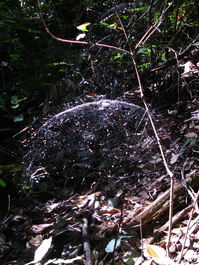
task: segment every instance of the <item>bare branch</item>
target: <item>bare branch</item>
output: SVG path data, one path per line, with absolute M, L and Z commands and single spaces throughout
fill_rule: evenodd
M 87 41 L 72 40 L 68 39 L 64 39 L 57 37 L 50 31 L 45 22 L 43 18 L 43 14 L 42 13 L 40 1 L 38 0 L 39 14 L 39 16 L 42 22 L 47 33 L 54 39 L 60 42 L 67 43 L 81 44 L 85 45 L 94 46 L 98 46 L 111 49 L 118 50 L 124 53 L 131 55 L 131 54 L 132 53 L 127 50 L 120 48 L 119 47 L 106 44 L 97 42 L 95 43 L 91 43 Z

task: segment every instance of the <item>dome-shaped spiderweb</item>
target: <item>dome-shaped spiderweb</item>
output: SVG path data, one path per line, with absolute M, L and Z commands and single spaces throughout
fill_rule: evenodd
M 84 177 L 91 175 L 95 172 L 95 174 L 123 174 L 127 171 L 131 172 L 136 164 L 141 160 L 141 153 L 143 132 L 147 120 L 144 109 L 134 104 L 116 100 L 99 100 L 101 101 L 91 102 L 76 106 L 59 113 L 51 118 L 41 126 L 35 134 L 30 145 L 29 150 L 25 158 L 28 163 L 28 175 L 34 174 L 38 168 L 45 168 L 45 171 L 52 176 L 68 178 L 74 178 L 81 175 Z

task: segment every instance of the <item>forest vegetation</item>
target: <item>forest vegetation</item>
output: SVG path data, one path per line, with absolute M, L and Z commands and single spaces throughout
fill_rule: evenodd
M 2 0 L 0 4 L 0 125 L 0 254 L 1 264 L 34 264 L 64 264 L 195 264 L 199 263 L 198 201 L 199 105 L 199 4 L 197 0 L 180 0 L 172 1 L 150 0 L 133 1 L 123 0 L 53 0 Z M 96 102 L 104 101 L 112 107 L 112 102 L 124 101 L 124 108 L 117 107 L 108 117 L 117 120 L 118 110 L 126 116 L 127 103 L 137 105 L 140 116 L 145 109 L 146 116 L 143 120 L 147 125 L 134 132 L 133 137 L 142 137 L 142 145 L 136 147 L 133 153 L 137 168 L 124 155 L 131 153 L 135 145 L 126 144 L 124 150 L 120 134 L 112 141 L 112 129 L 106 129 L 110 137 L 110 144 L 114 144 L 115 149 L 77 150 L 70 147 L 76 153 L 69 163 L 59 152 L 56 157 L 58 162 L 55 170 L 52 153 L 45 157 L 43 153 L 52 151 L 45 146 L 45 130 L 51 129 L 51 120 L 54 127 L 61 132 L 56 114 L 85 103 L 88 116 L 79 116 L 73 111 L 70 118 L 71 123 L 78 120 L 81 132 L 92 129 L 94 123 L 90 108 L 98 106 Z M 29 171 L 34 149 L 39 153 L 38 157 L 43 159 L 42 173 Z M 80 176 L 87 171 L 86 164 L 94 150 L 97 160 L 89 180 Z M 76 129 L 68 122 L 72 141 L 75 141 Z M 67 170 L 71 179 L 66 181 L 66 173 L 63 169 L 67 162 L 71 165 Z M 131 182 L 131 176 L 136 177 L 137 182 Z M 124 132 L 117 123 L 119 134 Z M 85 137 L 95 138 L 90 132 Z M 129 127 L 130 132 L 133 127 L 134 120 Z M 54 139 L 59 142 L 59 138 L 55 134 Z M 67 183 L 71 189 L 65 189 Z M 92 122 L 86 123 L 87 117 Z M 98 115 L 97 109 L 92 113 Z M 135 110 L 130 107 L 129 113 Z M 118 140 L 118 150 L 115 145 Z

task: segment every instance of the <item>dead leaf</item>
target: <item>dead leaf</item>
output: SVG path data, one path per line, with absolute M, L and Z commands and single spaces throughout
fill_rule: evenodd
M 178 154 L 173 155 L 170 161 L 170 164 L 173 164 L 177 162 L 182 153 L 178 153 Z
M 37 234 L 42 233 L 45 229 L 53 226 L 53 224 L 52 223 L 48 224 L 49 223 L 45 224 L 33 225 L 30 227 L 35 234 Z
M 52 237 L 49 238 L 44 240 L 41 244 L 37 249 L 35 252 L 34 258 L 34 262 L 39 262 L 41 259 L 42 261 L 42 259 L 48 251 L 51 246 L 52 241 Z
M 190 132 L 184 135 L 186 136 L 184 137 L 189 138 L 197 138 L 197 134 L 194 132 Z
M 165 264 L 170 265 L 175 264 L 173 260 L 172 260 L 166 256 L 166 252 L 165 249 L 159 246 L 153 245 L 146 245 L 144 248 L 144 249 L 143 253 L 145 257 L 150 258 L 156 262 L 158 264 Z

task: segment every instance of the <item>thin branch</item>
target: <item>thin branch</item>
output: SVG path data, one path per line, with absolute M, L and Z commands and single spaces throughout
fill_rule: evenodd
M 122 195 L 122 199 L 121 210 L 120 217 L 117 229 L 117 232 L 115 240 L 114 248 L 113 252 L 112 265 L 114 265 L 115 258 L 115 254 L 117 243 L 118 240 L 121 227 L 123 218 L 124 202 L 125 197 L 125 193 L 124 191 Z
M 119 47 L 106 44 L 97 42 L 95 43 L 91 43 L 87 41 L 72 40 L 68 39 L 64 39 L 57 37 L 50 31 L 45 22 L 43 16 L 42 12 L 41 7 L 40 1 L 38 0 L 39 14 L 39 16 L 43 24 L 46 31 L 51 37 L 57 41 L 65 43 L 69 43 L 80 44 L 92 46 L 98 46 L 111 49 L 117 50 L 127 54 L 132 55 L 130 54 L 132 53 L 127 50 L 120 48 Z
M 169 209 L 169 229 L 168 233 L 166 249 L 167 249 L 167 254 L 169 257 L 169 247 L 171 235 L 172 226 L 173 206 L 173 202 L 174 182 L 174 175 L 171 171 L 168 166 L 162 146 L 160 140 L 159 136 L 154 123 L 150 112 L 144 96 L 143 87 L 141 81 L 140 75 L 135 57 L 135 53 L 137 48 L 145 43 L 158 28 L 162 22 L 163 20 L 163 16 L 168 9 L 170 8 L 173 3 L 172 1 L 162 12 L 157 22 L 152 26 L 149 29 L 136 45 L 133 52 L 132 52 L 128 37 L 123 24 L 121 20 L 117 11 L 116 6 L 114 1 L 112 1 L 113 5 L 114 5 L 116 14 L 120 24 L 122 28 L 127 42 L 131 53 L 131 57 L 133 62 L 136 73 L 137 78 L 140 90 L 140 95 L 143 102 L 150 122 L 156 138 L 158 145 L 163 161 L 166 170 L 168 175 L 170 176 L 170 197 L 169 204 L 170 202 Z
M 156 238 L 160 238 L 164 232 L 168 229 L 170 224 L 169 225 L 169 221 L 168 221 L 155 232 L 152 237 L 147 239 L 147 244 L 152 244 L 158 239 Z M 174 216 L 173 215 L 172 221 L 172 225 L 174 225 L 180 221 L 181 219 L 185 218 L 185 216 L 189 213 L 191 208 L 192 208 L 192 205 L 189 205 L 189 206 L 179 212 Z
M 131 55 L 136 73 L 137 78 L 140 90 L 140 94 L 142 99 L 147 113 L 151 124 L 157 141 L 161 154 L 165 168 L 168 174 L 171 178 L 173 177 L 173 173 L 170 170 L 166 161 L 166 160 L 161 144 L 159 136 L 156 129 L 150 112 L 144 96 L 143 87 L 141 81 L 140 74 L 138 69 L 137 64 L 135 57 L 135 53 L 131 51 L 130 51 L 130 55 Z M 162 22 L 162 20 L 163 16 L 168 9 L 169 8 L 170 8 L 173 3 L 172 1 L 168 6 L 162 13 L 156 24 L 151 27 L 141 39 L 136 46 L 134 50 L 135 51 L 137 46 L 138 47 L 141 43 L 143 45 L 157 29 Z M 117 16 L 124 33 L 125 37 L 128 38 L 124 27 L 122 22 L 119 16 L 116 8 L 115 8 L 116 14 Z M 131 47 L 128 39 L 127 40 L 128 44 L 130 49 L 131 49 Z M 114 1 L 112 1 L 114 5 L 115 6 L 115 5 Z
M 150 30 L 147 30 L 147 31 L 144 35 L 136 45 L 134 51 L 135 52 L 137 48 L 141 45 L 144 45 L 146 41 L 150 38 L 155 31 L 156 31 L 163 21 L 163 16 L 166 12 L 171 6 L 174 2 L 171 2 L 168 6 L 161 14 L 157 22 L 148 29 Z
M 185 246 L 189 230 L 192 218 L 193 218 L 194 211 L 199 198 L 199 189 L 198 192 L 196 196 L 193 204 L 192 209 L 189 220 L 188 221 L 186 232 L 184 240 L 181 251 L 180 256 L 178 262 L 180 265 L 184 251 Z
M 139 225 L 140 221 L 141 219 L 142 221 L 143 228 L 144 227 L 150 222 L 153 220 L 156 220 L 165 213 L 169 207 L 169 204 L 170 190 L 166 190 L 164 193 L 160 194 L 156 200 L 154 201 L 142 211 L 140 212 L 135 213 L 135 217 L 130 217 L 130 219 L 127 219 L 125 223 L 126 227 L 130 227 L 134 226 Z M 195 171 L 188 175 L 187 178 L 187 184 L 193 187 L 197 187 L 199 183 L 199 174 Z M 173 197 L 174 202 L 178 201 L 179 199 L 186 191 L 185 187 L 180 183 L 176 184 L 174 188 L 174 199 Z
M 87 218 L 83 218 L 82 221 L 82 232 L 83 246 L 86 260 L 86 264 L 89 265 L 93 265 L 92 256 L 91 247 L 89 238 L 88 229 L 88 222 Z

